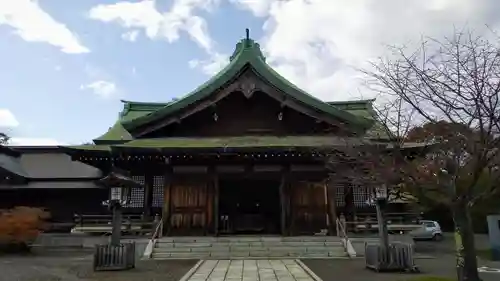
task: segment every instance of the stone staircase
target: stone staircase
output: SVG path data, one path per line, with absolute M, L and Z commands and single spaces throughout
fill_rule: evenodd
M 151 257 L 153 259 L 260 259 L 301 258 L 347 258 L 347 254 L 339 237 L 323 236 L 291 237 L 268 237 L 260 236 L 244 237 L 162 237 L 156 241 Z

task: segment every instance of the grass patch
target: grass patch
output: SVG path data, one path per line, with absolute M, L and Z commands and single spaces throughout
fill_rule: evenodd
M 456 281 L 456 279 L 444 277 L 430 276 L 422 276 L 420 277 L 416 277 L 408 279 L 403 280 L 405 281 Z
M 492 260 L 493 258 L 493 254 L 491 249 L 477 249 L 476 252 L 477 257 L 478 257 L 484 260 Z

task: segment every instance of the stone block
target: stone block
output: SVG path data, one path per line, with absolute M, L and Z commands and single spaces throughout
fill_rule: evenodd
M 230 247 L 230 250 L 233 251 L 265 251 L 268 249 L 265 247 L 255 247 L 248 246 L 244 247 Z
M 248 247 L 250 246 L 250 242 L 243 242 L 237 241 L 239 242 L 230 242 L 229 245 L 231 247 Z
M 311 252 L 307 252 L 302 254 L 299 256 L 306 258 L 320 258 L 329 257 L 328 252 L 321 253 Z
M 191 252 L 191 248 L 172 248 L 162 247 L 161 248 L 157 248 L 153 251 L 155 252 L 162 253 L 181 252 Z
M 212 246 L 211 243 L 199 242 L 195 243 L 174 243 L 174 247 L 185 247 L 189 248 L 202 247 L 210 247 Z
M 264 250 L 253 250 L 249 252 L 249 256 L 252 257 L 265 257 L 269 256 L 270 253 L 268 251 Z
M 200 253 L 202 252 L 196 253 L 188 252 L 184 253 L 180 252 L 174 252 L 170 253 L 170 255 L 171 258 L 203 258 L 211 256 L 208 254 L 210 253 Z
M 346 257 L 347 255 L 348 254 L 342 251 L 331 251 L 327 253 L 329 254 L 328 255 L 331 257 Z
M 248 257 L 249 255 L 249 251 L 231 251 L 230 254 L 231 257 Z
M 160 241 L 155 244 L 156 249 L 157 248 L 164 248 L 162 247 L 170 248 L 174 247 L 174 243 L 172 242 L 166 242 Z
M 308 247 L 307 249 L 306 247 L 306 252 L 311 253 L 327 253 L 331 250 L 329 248 L 325 247 Z

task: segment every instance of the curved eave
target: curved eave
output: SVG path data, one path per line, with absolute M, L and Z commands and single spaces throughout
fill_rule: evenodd
M 208 97 L 212 93 L 216 90 L 224 86 L 237 76 L 240 71 L 248 64 L 261 76 L 277 88 L 282 90 L 293 98 L 324 113 L 331 115 L 343 120 L 352 125 L 360 127 L 364 129 L 369 129 L 373 122 L 367 119 L 358 117 L 352 114 L 339 109 L 320 100 L 312 96 L 300 89 L 284 78 L 271 68 L 256 52 L 255 47 L 244 48 L 238 52 L 231 62 L 216 75 L 188 95 L 154 112 L 130 121 L 123 122 L 122 125 L 128 132 L 138 127 L 165 117 L 189 105 Z
M 136 188 L 142 188 L 145 186 L 144 185 L 138 182 L 127 176 L 118 173 L 112 172 L 106 176 L 96 181 L 96 184 L 100 186 L 108 188 L 115 187 Z
M 73 157 L 88 156 L 95 156 L 93 157 L 100 156 L 109 156 L 111 153 L 111 147 L 108 145 L 82 145 L 78 146 L 59 146 L 60 150 L 64 152 L 66 154 Z
M 348 143 L 352 145 L 374 145 L 369 141 L 358 138 L 341 138 L 329 136 L 285 136 L 281 137 L 269 136 L 265 137 L 247 136 L 241 137 L 207 138 L 176 138 L 154 139 L 140 139 L 121 145 L 113 145 L 112 149 L 116 155 L 151 154 L 176 154 L 199 153 L 239 153 L 264 152 L 268 153 L 277 152 L 302 152 L 329 151 L 345 147 Z
M 99 137 L 93 140 L 95 144 L 101 144 L 121 142 L 132 140 L 133 138 L 129 132 L 124 128 L 120 120 L 118 120 L 108 131 Z
M 295 99 L 320 111 L 327 114 L 332 115 L 354 126 L 358 126 L 364 129 L 368 129 L 373 125 L 373 121 L 368 119 L 356 116 L 346 111 L 339 109 L 336 107 L 320 100 L 301 89 L 283 77 L 260 58 L 256 58 L 252 66 L 256 69 L 258 74 L 263 76 L 270 83 L 290 95 Z
M 70 156 L 73 161 L 77 161 L 102 170 L 109 168 L 109 160 L 111 156 L 111 149 L 109 145 L 82 145 L 80 146 L 59 146 L 60 150 L 66 154 Z

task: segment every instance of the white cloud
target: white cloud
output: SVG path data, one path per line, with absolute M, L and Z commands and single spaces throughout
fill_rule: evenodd
M 106 98 L 105 99 L 113 97 L 117 93 L 117 89 L 116 85 L 112 82 L 102 80 L 96 81 L 90 83 L 86 85 L 81 85 L 79 89 L 84 90 L 88 89 L 91 90 L 95 94 L 102 98 Z
M 468 27 L 480 32 L 487 30 L 486 25 L 493 28 L 500 27 L 498 13 L 500 9 L 500 1 L 496 0 L 353 0 L 349 1 L 341 0 L 226 0 L 229 2 L 263 19 L 264 38 L 253 38 L 259 40 L 269 63 L 279 72 L 294 83 L 321 98 L 331 100 L 359 98 L 362 92 L 365 98 L 370 97 L 363 86 L 364 80 L 356 69 L 368 67 L 368 62 L 387 54 L 387 45 L 407 45 L 410 49 L 416 47 L 423 35 L 440 38 L 450 36 L 455 28 Z M 174 0 L 170 10 L 165 12 L 158 11 L 154 0 L 145 0 L 140 2 L 121 2 L 111 5 L 97 5 L 88 12 L 91 18 L 105 22 L 113 22 L 131 30 L 142 30 L 150 39 L 163 39 L 169 42 L 178 40 L 181 32 L 185 32 L 209 55 L 207 60 L 190 60 L 189 65 L 211 75 L 227 63 L 227 56 L 216 52 L 215 43 L 209 35 L 206 20 L 200 16 L 200 11 L 210 11 L 219 4 L 219 0 Z
M 138 2 L 119 2 L 115 4 L 107 5 L 98 5 L 92 8 L 89 12 L 90 19 L 99 20 L 105 22 L 115 22 L 126 28 L 143 29 L 148 38 L 155 39 L 163 38 L 169 42 L 173 42 L 179 39 L 181 30 L 185 32 L 201 47 L 205 50 L 210 51 L 213 46 L 213 42 L 208 33 L 206 21 L 202 18 L 194 14 L 196 10 L 210 10 L 220 1 L 216 0 L 175 0 L 170 10 L 166 12 L 161 12 L 156 9 L 155 1 L 151 0 L 146 0 Z
M 405 45 L 416 48 L 419 41 L 423 35 L 441 38 L 452 35 L 454 28 L 468 27 L 480 32 L 486 29 L 486 24 L 493 28 L 499 27 L 500 19 L 498 12 L 500 8 L 500 0 L 381 0 L 377 1 L 365 0 L 298 0 L 290 1 L 268 0 L 229 0 L 239 6 L 264 19 L 264 37 L 260 42 L 271 65 L 275 66 L 276 70 L 295 83 L 321 98 L 329 100 L 338 100 L 355 97 L 359 98 L 359 91 L 367 91 L 362 86 L 363 82 L 356 68 L 367 67 L 367 62 L 387 53 L 386 45 Z
M 2 108 L 0 108 L 0 128 L 11 128 L 20 126 L 18 121 L 14 115 L 10 110 Z
M 13 137 L 9 139 L 9 143 L 7 144 L 14 146 L 49 146 L 64 145 L 67 143 L 60 142 L 54 139 L 48 138 L 40 138 L 20 137 Z
M 92 8 L 89 12 L 89 18 L 109 23 L 112 22 L 118 23 L 125 28 L 132 29 L 136 32 L 143 30 L 146 36 L 152 39 L 163 39 L 170 43 L 179 40 L 181 32 L 185 32 L 191 39 L 209 55 L 211 61 L 217 61 L 220 56 L 214 49 L 214 43 L 212 39 L 209 35 L 206 20 L 195 13 L 199 11 L 210 11 L 217 6 L 220 0 L 174 0 L 172 5 L 169 11 L 163 12 L 157 11 L 155 0 L 146 0 L 138 2 L 119 2 L 115 4 L 107 5 L 98 5 Z M 128 36 L 124 36 L 124 39 L 128 39 Z M 214 68 L 213 64 L 208 68 Z
M 228 64 L 229 58 L 229 56 L 224 54 L 214 53 L 209 59 L 205 60 L 193 60 L 189 61 L 189 65 L 192 69 L 193 68 L 201 69 L 203 73 L 204 73 L 208 75 L 213 75 L 215 74 Z
M 127 41 L 134 42 L 136 41 L 139 34 L 139 31 L 137 30 L 133 30 L 122 34 L 121 38 Z
M 44 42 L 60 48 L 62 52 L 74 54 L 83 53 L 88 53 L 90 50 L 79 42 L 77 36 L 73 33 L 63 24 L 58 22 L 40 7 L 38 1 L 24 0 L 0 0 L 0 26 L 4 24 L 10 26 L 14 29 L 16 34 L 25 40 L 31 42 Z

